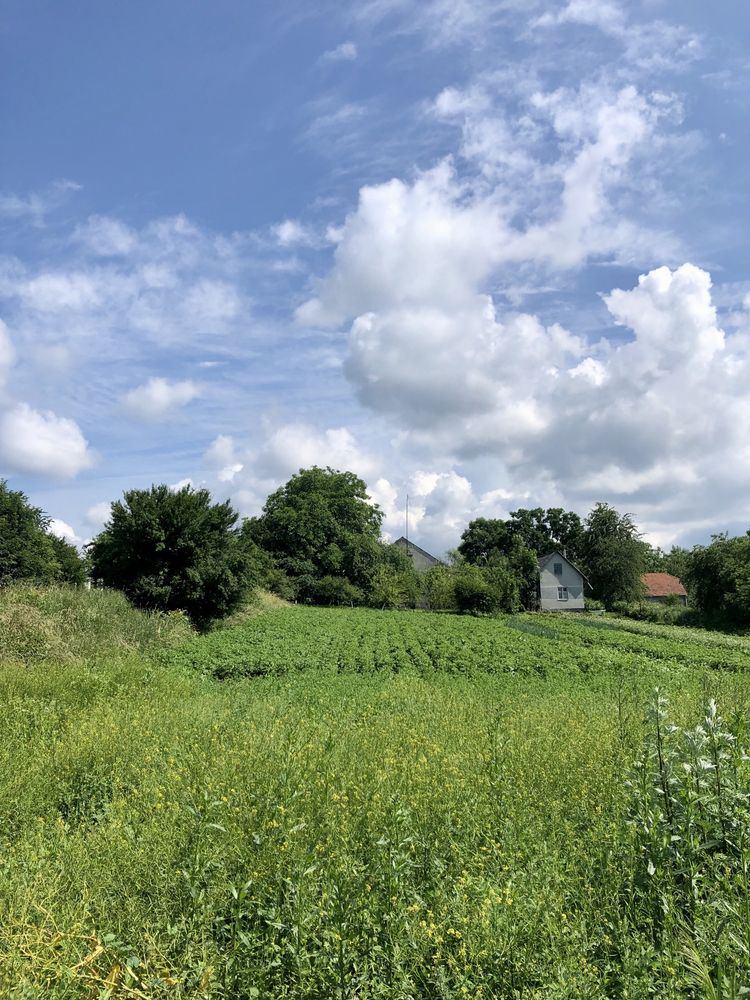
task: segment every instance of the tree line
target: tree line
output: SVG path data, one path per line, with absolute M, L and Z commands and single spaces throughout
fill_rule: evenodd
M 50 533 L 48 517 L 0 480 L 0 585 L 16 580 L 80 585 L 87 579 L 122 590 L 136 606 L 156 611 L 184 610 L 200 628 L 234 611 L 252 589 L 265 588 L 288 600 L 329 605 L 367 605 L 384 608 L 416 606 L 479 613 L 536 609 L 538 605 L 538 558 L 556 548 L 584 573 L 589 585 L 589 603 L 635 615 L 660 614 L 643 603 L 642 573 L 661 570 L 679 576 L 690 592 L 693 618 L 704 623 L 745 627 L 750 625 L 750 532 L 742 537 L 714 536 L 709 545 L 665 553 L 644 541 L 630 514 L 622 514 L 607 503 L 597 503 L 585 519 L 561 508 L 518 509 L 506 519 L 472 519 L 447 562 L 417 574 L 409 556 L 381 538 L 383 513 L 369 498 L 365 482 L 351 472 L 314 467 L 302 470 L 268 497 L 260 515 L 242 520 L 228 502 L 213 503 L 209 491 L 188 486 L 175 490 L 163 484 L 128 492 L 111 506 L 109 521 L 80 555 L 74 546 Z M 678 617 L 677 609 L 666 609 L 673 621 Z

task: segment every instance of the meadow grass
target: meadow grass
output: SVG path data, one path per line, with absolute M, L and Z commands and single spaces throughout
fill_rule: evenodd
M 176 633 L 122 616 L 125 641 L 115 640 L 116 623 L 96 625 L 102 642 L 115 643 L 114 655 L 66 632 L 67 658 L 33 663 L 17 642 L 0 671 L 0 997 L 364 998 L 503 997 L 552 998 L 740 997 L 746 980 L 747 855 L 738 830 L 746 814 L 743 718 L 750 700 L 750 679 L 740 670 L 705 669 L 689 661 L 581 645 L 596 665 L 588 670 L 575 641 L 520 631 L 509 623 L 431 615 L 282 608 L 215 633 L 175 645 Z M 689 828 L 682 808 L 692 784 L 678 781 L 691 729 L 712 697 L 735 721 L 708 733 L 702 759 L 719 754 L 722 808 L 704 781 Z M 661 687 L 659 765 L 650 705 L 655 685 Z M 690 849 L 690 884 L 670 837 L 675 834 Z M 664 776 L 674 805 L 670 828 L 658 796 Z M 77 595 L 78 603 L 115 601 L 113 595 Z M 724 823 L 725 843 L 711 845 L 707 837 Z M 244 678 L 239 648 L 244 641 L 251 677 Z M 221 643 L 234 667 L 220 670 Z M 286 647 L 294 669 L 281 669 Z M 449 671 L 452 652 L 462 668 Z

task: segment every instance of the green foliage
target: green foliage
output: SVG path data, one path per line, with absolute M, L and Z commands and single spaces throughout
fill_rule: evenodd
M 0 674 L 0 994 L 70 1000 L 104 996 L 221 1000 L 228 998 L 478 998 L 680 1000 L 741 996 L 748 985 L 750 926 L 747 848 L 748 730 L 740 710 L 750 702 L 749 640 L 712 633 L 582 616 L 469 617 L 440 614 L 286 607 L 155 652 L 154 641 L 173 619 L 139 613 L 114 592 L 8 589 L 48 603 L 38 607 L 97 659 L 5 663 Z M 642 715 L 657 682 L 670 697 L 670 711 L 657 719 Z M 220 684 L 195 669 L 203 650 L 203 670 L 237 678 Z M 243 663 L 261 676 L 241 681 Z M 726 708 L 722 722 L 710 698 Z
M 316 603 L 332 606 L 353 606 L 363 603 L 363 592 L 344 577 L 336 576 L 324 576 L 314 582 L 310 595 Z
M 457 609 L 464 612 L 485 613 L 517 610 L 520 606 L 518 582 L 506 559 L 495 557 L 490 565 L 481 567 L 467 563 L 454 569 L 454 592 Z
M 643 592 L 641 576 L 644 571 L 644 552 L 637 528 L 629 514 L 621 515 L 607 503 L 598 503 L 586 519 L 582 546 L 583 564 L 595 597 L 604 602 L 605 606 L 610 607 L 617 601 L 636 601 Z
M 683 928 L 689 977 L 705 996 L 730 998 L 747 995 L 747 973 L 750 968 L 750 841 L 750 796 L 748 792 L 750 742 L 744 717 L 738 715 L 731 724 L 722 719 L 715 701 L 710 699 L 703 720 L 691 729 L 677 725 L 669 718 L 667 698 L 658 688 L 648 714 L 644 749 L 626 784 L 630 791 L 627 819 L 633 830 L 637 863 L 633 881 L 634 896 L 643 920 L 649 920 L 658 940 L 670 924 Z
M 680 624 L 693 624 L 697 622 L 697 615 L 693 609 L 684 607 L 675 594 L 663 602 L 651 602 L 643 600 L 632 602 L 614 601 L 610 609 L 619 615 L 638 620 L 675 625 Z
M 580 554 L 583 535 L 583 527 L 578 514 L 560 508 L 536 509 L 512 511 L 508 520 L 479 518 L 472 521 L 463 533 L 459 551 L 467 561 L 480 565 L 498 556 L 510 557 L 514 547 L 526 548 L 539 558 L 555 548 L 565 552 L 568 558 L 575 560 Z
M 107 586 L 122 590 L 137 607 L 165 611 L 183 610 L 200 627 L 228 614 L 238 606 L 253 579 L 247 540 L 235 530 L 237 516 L 228 502 L 213 505 L 206 489 L 194 490 L 189 485 L 177 491 L 161 484 L 146 490 L 129 490 L 122 500 L 112 504 L 110 521 L 89 546 L 89 555 L 92 577 Z
M 391 608 L 412 607 L 416 605 L 420 592 L 420 583 L 417 573 L 410 567 L 398 569 L 388 563 L 384 563 L 376 569 L 371 582 L 369 594 L 369 602 L 372 607 L 379 608 Z
M 692 598 L 698 610 L 708 621 L 723 622 L 736 627 L 746 627 L 750 625 L 750 532 L 744 536 L 731 538 L 724 534 L 714 536 L 711 544 L 707 546 L 698 546 L 691 552 L 686 574 Z
M 429 608 L 433 610 L 456 610 L 455 583 L 455 574 L 451 568 L 439 564 L 433 566 L 422 575 L 423 588 L 425 599 Z
M 54 543 L 47 531 L 49 519 L 40 509 L 32 506 L 23 492 L 10 490 L 5 480 L 0 480 L 0 586 L 15 580 L 27 580 L 39 582 L 49 582 L 56 577 L 57 566 Z
M 584 604 L 586 611 L 604 611 L 604 606 L 603 602 L 591 597 L 585 597 Z
M 54 566 L 52 572 L 52 578 L 57 582 L 78 586 L 82 586 L 86 580 L 86 565 L 75 546 L 61 538 L 51 535 L 49 537 L 54 560 Z
M 273 557 L 276 566 L 295 581 L 297 597 L 307 601 L 325 600 L 321 595 L 331 593 L 330 578 L 339 578 L 350 586 L 347 593 L 366 592 L 381 558 L 379 537 L 382 514 L 376 505 L 370 502 L 365 483 L 352 473 L 314 467 L 299 472 L 267 499 L 260 517 L 249 521 L 247 529 L 255 541 Z M 320 588 L 324 577 L 328 581 Z

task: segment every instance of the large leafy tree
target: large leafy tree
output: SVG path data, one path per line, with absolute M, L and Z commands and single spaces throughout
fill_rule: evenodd
M 31 505 L 24 493 L 8 489 L 6 481 L 0 481 L 0 584 L 6 584 L 16 580 L 22 580 L 45 584 L 58 583 L 83 584 L 86 576 L 84 562 L 74 545 L 49 533 L 49 518 L 42 510 Z
M 514 510 L 506 520 L 478 518 L 472 521 L 462 535 L 459 553 L 469 563 L 480 566 L 490 566 L 502 559 L 516 579 L 522 604 L 527 608 L 536 607 L 538 600 L 538 558 L 555 548 L 562 550 L 572 559 L 577 559 L 580 554 L 583 535 L 583 526 L 578 514 L 559 508 L 535 508 Z
M 630 514 L 621 514 L 607 503 L 599 502 L 586 519 L 582 545 L 582 561 L 595 596 L 609 608 L 615 601 L 635 601 L 644 593 L 641 577 L 646 565 L 645 551 L 638 530 Z
M 183 609 L 199 627 L 232 612 L 241 601 L 251 577 L 250 553 L 235 526 L 238 516 L 228 502 L 213 504 L 206 489 L 195 490 L 189 486 L 174 491 L 165 485 L 156 485 L 148 489 L 127 491 L 122 500 L 112 504 L 110 521 L 90 545 L 89 552 L 92 576 L 108 586 L 122 590 L 134 604 L 143 608 L 167 611 Z
M 540 556 L 555 548 L 561 549 L 570 558 L 574 560 L 580 557 L 583 534 L 583 525 L 577 513 L 558 508 L 535 508 L 513 510 L 507 520 L 478 518 L 472 521 L 463 533 L 459 551 L 467 561 L 480 565 L 497 556 L 509 557 L 515 547 L 520 545 Z
M 39 582 L 50 582 L 56 577 L 56 564 L 52 538 L 47 532 L 49 520 L 41 510 L 31 505 L 23 492 L 9 489 L 5 481 L 0 479 L 0 585 L 16 580 L 31 580 Z
M 696 546 L 689 555 L 686 575 L 692 598 L 697 608 L 707 620 L 745 627 L 750 625 L 750 531 L 746 535 L 730 538 L 726 533 L 713 536 L 709 546 Z
M 249 531 L 256 543 L 273 556 L 276 565 L 295 581 L 298 595 L 304 600 L 322 600 L 329 604 L 333 578 L 345 581 L 362 592 L 369 591 L 373 576 L 383 557 L 379 540 L 382 512 L 370 500 L 365 482 L 351 472 L 315 466 L 301 471 L 268 497 L 260 516 L 249 521 Z M 347 595 L 354 595 L 355 591 L 346 590 Z

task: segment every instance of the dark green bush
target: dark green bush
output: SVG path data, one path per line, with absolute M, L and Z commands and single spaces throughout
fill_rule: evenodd
M 238 606 L 254 578 L 248 549 L 235 526 L 238 516 L 228 503 L 212 504 L 209 491 L 188 486 L 175 491 L 164 484 L 145 490 L 132 490 L 125 493 L 124 500 L 113 503 L 110 522 L 91 544 L 89 552 L 93 578 L 124 592 L 134 605 L 145 609 L 166 611 L 183 610 L 200 627 L 229 614 Z

